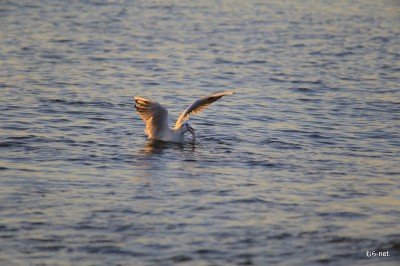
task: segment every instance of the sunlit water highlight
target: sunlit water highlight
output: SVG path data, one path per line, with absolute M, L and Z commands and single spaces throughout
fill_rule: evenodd
M 358 265 L 397 264 L 400 256 L 400 151 L 400 38 L 400 5 L 397 1 L 84 1 L 0 1 L 0 176 L 0 265 Z M 197 133 L 196 143 L 180 145 L 146 141 L 144 125 L 132 107 L 132 96 L 138 95 L 159 101 L 169 108 L 170 126 L 190 103 L 200 97 L 223 90 L 234 90 L 236 94 L 221 100 L 190 120 Z M 390 257 L 367 258 L 366 251 L 389 251 Z

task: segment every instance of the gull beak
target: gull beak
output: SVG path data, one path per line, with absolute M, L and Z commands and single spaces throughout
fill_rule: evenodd
M 196 141 L 195 140 L 195 136 L 196 137 L 194 129 L 191 127 L 189 127 L 188 130 L 192 135 L 192 142 Z

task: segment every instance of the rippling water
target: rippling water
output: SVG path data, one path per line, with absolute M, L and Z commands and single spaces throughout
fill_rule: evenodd
M 362 265 L 394 265 L 400 261 L 400 89 L 400 2 L 395 0 L 377 1 L 134 1 L 7 1 L 0 1 L 0 157 L 0 265 Z M 148 142 L 143 131 L 144 125 L 132 107 L 132 96 L 137 95 L 157 100 L 169 108 L 170 125 L 190 103 L 200 97 L 223 90 L 234 90 L 236 94 L 222 99 L 191 119 L 198 136 L 196 143 L 180 145 Z M 388 252 L 389 257 L 367 257 L 366 251 Z

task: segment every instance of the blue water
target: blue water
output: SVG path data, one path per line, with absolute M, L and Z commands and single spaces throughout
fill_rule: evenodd
M 400 2 L 395 0 L 283 1 L 58 1 L 0 1 L 0 265 L 399 265 L 400 255 Z M 168 108 L 171 126 L 186 107 L 198 98 L 220 91 L 235 91 L 235 95 L 225 97 L 189 119 L 197 134 L 196 142 L 181 145 L 149 142 L 144 132 L 145 125 L 133 108 L 132 96 L 143 96 L 159 102 Z M 367 251 L 385 252 L 390 256 L 367 256 Z

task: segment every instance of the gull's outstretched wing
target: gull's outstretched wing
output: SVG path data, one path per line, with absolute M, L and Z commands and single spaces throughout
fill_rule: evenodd
M 168 119 L 168 113 L 167 109 L 157 102 L 141 97 L 135 96 L 134 99 L 136 103 L 134 106 L 138 112 L 140 116 L 146 123 L 146 128 L 145 132 L 148 134 L 149 138 L 161 139 L 164 134 L 169 130 L 167 119 Z
M 232 92 L 223 92 L 219 93 L 213 94 L 212 95 L 204 97 L 196 101 L 189 106 L 180 116 L 177 121 L 175 125 L 175 128 L 179 128 L 181 125 L 183 123 L 188 119 L 191 114 L 195 114 L 206 108 L 207 106 L 216 101 L 222 97 L 226 95 L 230 95 L 235 94 Z

